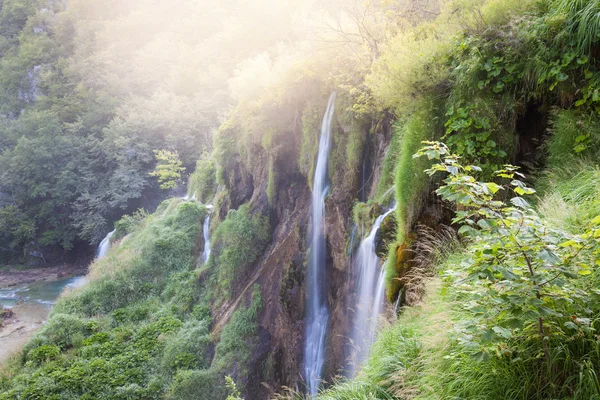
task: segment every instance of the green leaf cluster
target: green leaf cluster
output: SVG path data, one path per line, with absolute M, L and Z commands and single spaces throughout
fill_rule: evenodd
M 445 144 L 430 141 L 415 157 L 424 156 L 440 161 L 426 171 L 430 176 L 440 171 L 448 175 L 436 192 L 442 199 L 455 203 L 457 207 L 454 223 L 460 225 L 459 233 L 469 239 L 469 250 L 457 270 L 447 272 L 457 289 L 465 295 L 465 308 L 474 318 L 463 321 L 458 328 L 462 335 L 460 341 L 476 358 L 483 359 L 494 353 L 503 356 L 517 352 L 521 341 L 532 341 L 538 343 L 541 358 L 549 363 L 550 345 L 578 334 L 588 335 L 595 331 L 592 321 L 597 310 L 589 305 L 597 301 L 600 292 L 591 288 L 583 289 L 578 282 L 579 277 L 592 274 L 589 260 L 600 265 L 598 254 L 598 218 L 591 221 L 592 230 L 583 235 L 574 235 L 547 225 L 523 197 L 536 192 L 518 179 L 523 177 L 514 166 L 507 165 L 495 174 L 502 184 L 478 181 L 475 176 L 482 171 L 478 166 L 462 165 L 460 157 L 452 154 Z M 500 192 L 513 194 L 508 203 L 501 200 Z

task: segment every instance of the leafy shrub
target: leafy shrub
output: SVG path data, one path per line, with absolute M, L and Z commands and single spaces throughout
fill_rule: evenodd
M 260 294 L 260 287 L 255 285 L 252 295 L 252 302 L 250 306 L 246 308 L 241 308 L 236 311 L 231 318 L 230 322 L 224 327 L 221 333 L 220 340 L 215 349 L 215 354 L 212 367 L 219 371 L 231 371 L 233 376 L 236 380 L 245 379 L 247 375 L 247 367 L 257 342 L 258 317 L 262 307 L 262 300 Z
M 172 400 L 194 400 L 200 398 L 211 400 L 223 399 L 226 397 L 224 390 L 219 388 L 217 374 L 212 370 L 180 370 L 175 376 L 167 394 L 167 399 Z
M 89 330 L 89 326 L 86 321 L 74 315 L 66 314 L 60 314 L 54 313 L 51 318 L 38 335 L 41 337 L 47 338 L 50 342 L 56 344 L 62 351 L 74 345 L 74 339 L 82 335 L 86 336 L 92 332 Z M 24 351 L 28 352 L 27 347 Z
M 210 352 L 213 342 L 209 329 L 209 325 L 208 321 L 188 321 L 176 335 L 169 336 L 167 340 L 161 362 L 162 368 L 166 370 L 175 371 L 179 369 L 206 369 L 210 367 Z
M 55 359 L 60 353 L 60 349 L 57 345 L 47 344 L 35 348 L 27 353 L 27 361 L 32 363 L 36 365 Z
M 444 144 L 430 143 L 417 154 L 442 161 L 427 171 L 431 176 L 440 171 L 450 174 L 436 192 L 445 200 L 454 202 L 460 207 L 454 222 L 462 225 L 459 232 L 471 238 L 471 250 L 462 262 L 461 270 L 447 272 L 456 278 L 455 285 L 468 295 L 466 308 L 473 317 L 462 322 L 459 330 L 462 334 L 460 340 L 466 348 L 473 349 L 473 356 L 484 359 L 495 353 L 501 356 L 512 356 L 523 342 L 539 346 L 538 350 L 544 362 L 551 363 L 551 344 L 563 342 L 572 335 L 590 335 L 594 330 L 592 319 L 594 314 L 588 305 L 600 292 L 582 290 L 576 283 L 577 276 L 587 276 L 593 273 L 586 259 L 591 256 L 592 263 L 600 263 L 600 239 L 593 237 L 600 229 L 600 217 L 593 219 L 591 230 L 583 236 L 572 235 L 560 230 L 549 228 L 522 197 L 536 192 L 516 178 L 522 175 L 509 165 L 496 174 L 509 182 L 503 186 L 490 182 L 478 182 L 471 174 L 482 171 L 479 167 L 461 165 L 457 156 L 451 155 Z M 509 205 L 493 198 L 501 190 L 511 190 L 514 194 Z
M 446 134 L 442 137 L 453 152 L 460 155 L 468 162 L 474 163 L 480 166 L 489 174 L 499 169 L 507 160 L 507 153 L 500 146 L 498 142 L 497 133 L 501 128 L 493 109 L 488 102 L 477 100 L 465 105 L 459 102 L 450 106 L 446 113 L 447 120 L 445 124 Z
M 121 324 L 129 322 L 133 323 L 145 320 L 154 312 L 156 312 L 158 308 L 158 304 L 150 301 L 143 301 L 141 302 L 135 302 L 125 307 L 114 310 L 111 315 L 117 323 Z

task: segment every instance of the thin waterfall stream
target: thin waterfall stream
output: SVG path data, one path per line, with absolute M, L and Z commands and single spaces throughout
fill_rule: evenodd
M 326 245 L 324 233 L 325 199 L 328 189 L 328 159 L 331 146 L 331 134 L 336 94 L 334 91 L 330 96 L 325 114 L 322 122 L 312 195 L 312 230 L 310 246 L 310 259 L 307 272 L 306 321 L 304 356 L 304 370 L 308 393 L 312 398 L 316 397 L 321 379 L 322 370 L 325 358 L 325 345 L 329 316 L 326 292 Z
M 104 257 L 108 251 L 110 247 L 110 240 L 111 238 L 114 234 L 116 230 L 112 230 L 114 231 L 109 232 L 106 237 L 102 240 L 97 249 L 97 253 L 96 256 L 99 260 L 100 259 Z
M 204 264 L 208 262 L 210 255 L 211 251 L 210 236 L 210 213 L 207 213 L 203 225 L 204 248 L 202 255 L 202 259 Z M 212 206 L 208 207 L 206 208 L 212 208 Z
M 376 337 L 379 319 L 384 307 L 385 275 L 384 269 L 380 267 L 380 260 L 376 253 L 376 245 L 377 235 L 383 221 L 395 209 L 391 209 L 377 218 L 369 234 L 361 243 L 354 259 L 354 269 L 356 289 L 357 294 L 355 298 L 354 311 L 351 324 L 350 339 L 349 376 L 355 376 L 361 362 L 365 360 Z

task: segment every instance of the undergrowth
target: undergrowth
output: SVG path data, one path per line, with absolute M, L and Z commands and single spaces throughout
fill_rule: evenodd
M 106 257 L 93 263 L 88 285 L 60 298 L 47 323 L 2 372 L 0 379 L 0 399 L 47 399 L 70 398 L 93 399 L 225 399 L 229 393 L 225 377 L 230 375 L 237 381 L 246 379 L 248 365 L 256 340 L 257 320 L 262 304 L 259 291 L 255 290 L 249 306 L 237 310 L 218 338 L 210 334 L 211 312 L 194 267 L 206 209 L 199 203 L 173 199 L 162 205 L 158 212 L 152 215 L 138 214 L 124 220 L 120 227 L 131 237 L 121 242 L 115 242 Z

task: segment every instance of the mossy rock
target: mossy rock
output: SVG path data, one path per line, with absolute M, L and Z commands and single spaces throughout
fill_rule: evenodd
M 387 292 L 388 301 L 393 302 L 396 300 L 399 293 L 403 287 L 402 277 L 408 273 L 412 267 L 413 262 L 414 252 L 411 247 L 413 239 L 411 235 L 403 244 L 395 244 L 394 267 L 395 275 L 393 279 L 389 282 Z
M 379 204 L 375 202 L 366 203 L 362 202 L 356 202 L 353 207 L 353 219 L 355 224 L 361 229 L 367 233 L 371 230 L 374 222 L 381 214 L 385 212 L 384 208 Z
M 384 258 L 388 255 L 389 247 L 390 243 L 393 243 L 396 237 L 397 231 L 397 222 L 395 213 L 390 213 L 383 221 L 377 234 L 376 245 L 376 253 L 379 258 Z

